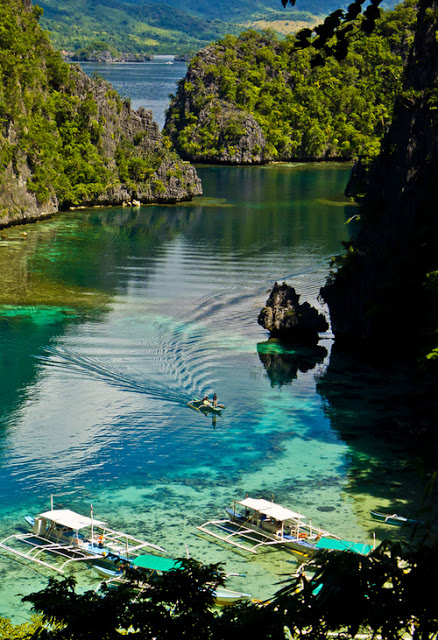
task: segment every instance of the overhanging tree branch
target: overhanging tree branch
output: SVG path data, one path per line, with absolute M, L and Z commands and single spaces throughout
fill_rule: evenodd
M 371 34 L 375 28 L 377 20 L 380 16 L 379 4 L 382 0 L 371 0 L 362 12 L 362 6 L 366 0 L 357 0 L 349 5 L 346 11 L 338 9 L 327 16 L 323 22 L 312 29 L 307 28 L 299 31 L 296 35 L 296 48 L 303 49 L 311 46 L 318 51 L 312 59 L 311 65 L 315 67 L 325 64 L 325 58 L 332 56 L 339 61 L 345 58 L 348 52 L 348 41 L 354 36 L 361 32 Z M 289 3 L 294 7 L 296 0 L 281 0 L 284 7 Z

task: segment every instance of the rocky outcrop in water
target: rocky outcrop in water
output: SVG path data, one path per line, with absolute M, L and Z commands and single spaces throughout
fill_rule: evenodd
M 273 161 L 297 161 L 350 159 L 377 147 L 389 123 L 395 93 L 401 86 L 400 80 L 406 47 L 402 45 L 403 39 L 409 39 L 416 13 L 411 6 L 387 14 L 377 26 L 373 36 L 350 39 L 348 58 L 338 63 L 333 60 L 322 69 L 313 68 L 308 53 L 298 51 L 293 38 L 280 41 L 271 33 L 244 32 L 238 37 L 230 35 L 202 50 L 192 58 L 186 76 L 179 83 L 176 95 L 171 99 L 164 130 L 181 156 L 191 161 L 233 164 L 258 164 Z M 387 35 L 390 30 L 394 37 Z
M 193 166 L 181 160 L 175 153 L 167 150 L 157 123 L 153 120 L 152 111 L 141 107 L 137 111 L 131 110 L 129 99 L 115 104 L 109 97 L 114 99 L 114 90 L 110 84 L 101 79 L 91 79 L 76 66 L 75 93 L 83 101 L 91 94 L 97 106 L 97 118 L 106 123 L 99 142 L 104 156 L 110 166 L 117 170 L 117 158 L 122 153 L 126 154 L 129 162 L 152 161 L 149 180 L 139 179 L 130 180 L 109 186 L 94 198 L 92 204 L 128 204 L 135 200 L 145 203 L 160 202 L 174 202 L 186 200 L 202 193 L 201 183 Z
M 281 285 L 276 282 L 264 307 L 259 314 L 258 323 L 266 329 L 270 331 L 271 337 L 276 337 L 286 340 L 305 338 L 317 339 L 318 333 L 326 331 L 329 327 L 326 318 L 307 302 L 299 303 L 300 296 L 296 294 L 296 290 L 285 283 Z

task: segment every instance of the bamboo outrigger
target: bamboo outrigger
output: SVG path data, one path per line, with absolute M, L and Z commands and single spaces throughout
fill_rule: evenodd
M 311 521 L 307 522 L 302 514 L 292 511 L 272 502 L 261 499 L 247 498 L 241 501 L 234 501 L 232 507 L 225 509 L 229 519 L 217 520 L 211 520 L 197 527 L 197 529 L 217 539 L 254 554 L 262 547 L 282 546 L 291 551 L 295 550 L 308 552 L 314 549 L 316 544 L 322 537 L 338 539 L 338 537 L 320 528 L 313 525 Z
M 93 507 L 89 518 L 68 509 L 51 510 L 41 513 L 37 517 L 27 516 L 26 521 L 31 528 L 31 532 L 10 535 L 0 541 L 0 548 L 14 556 L 34 562 L 40 565 L 63 574 L 67 565 L 80 562 L 92 563 L 94 560 L 112 566 L 115 559 L 129 559 L 135 557 L 143 552 L 145 548 L 153 549 L 158 552 L 165 554 L 165 550 L 158 546 L 125 533 L 110 529 L 105 522 L 93 519 Z M 50 562 L 47 557 L 41 558 L 47 554 L 54 560 Z M 62 560 L 62 564 L 56 561 Z

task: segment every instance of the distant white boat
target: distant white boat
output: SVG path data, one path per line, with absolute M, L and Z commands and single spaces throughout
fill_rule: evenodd
M 172 61 L 168 61 L 164 64 L 171 65 L 174 63 Z

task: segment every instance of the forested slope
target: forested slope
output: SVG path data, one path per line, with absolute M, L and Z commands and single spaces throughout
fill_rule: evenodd
M 416 15 L 415 2 L 408 0 L 393 11 L 385 12 L 372 36 L 360 36 L 354 39 L 346 60 L 339 62 L 330 58 L 325 66 L 312 68 L 311 61 L 314 52 L 311 48 L 299 51 L 295 50 L 295 39 L 291 36 L 280 42 L 273 33 L 245 32 L 238 37 L 230 36 L 203 50 L 192 60 L 186 76 L 181 82 L 169 108 L 165 131 L 182 157 L 196 161 L 235 163 L 257 163 L 275 160 L 350 159 L 362 154 L 374 155 L 378 152 L 381 138 L 389 125 L 395 96 L 401 87 L 403 68 L 413 37 Z
M 280 0 L 259 0 L 254 3 L 247 0 L 238 3 L 227 0 L 216 3 L 198 1 L 172 0 L 165 2 L 147 2 L 137 0 L 39 0 L 38 4 L 44 9 L 41 25 L 50 32 L 52 42 L 59 49 L 64 50 L 77 59 L 82 56 L 82 50 L 104 43 L 115 53 L 126 59 L 126 53 L 134 58 L 157 53 L 178 54 L 197 51 L 228 33 L 239 33 L 249 24 L 261 20 L 270 22 L 274 27 L 278 21 L 285 28 L 296 32 L 295 22 L 313 19 L 312 10 L 317 11 L 318 15 L 326 12 L 328 8 L 319 0 L 313 0 L 300 9 L 292 8 L 283 11 Z M 335 0 L 330 0 L 332 4 L 336 4 Z
M 157 125 L 148 111 L 135 112 L 130 109 L 129 101 L 122 99 L 109 84 L 102 80 L 90 80 L 79 68 L 71 67 L 62 61 L 60 54 L 53 50 L 45 34 L 38 25 L 39 8 L 32 8 L 30 0 L 3 0 L 0 16 L 0 224 L 9 224 L 56 211 L 60 208 L 89 204 L 112 204 L 140 200 L 145 202 L 184 199 L 200 192 L 200 183 L 193 168 L 185 164 L 165 147 Z

